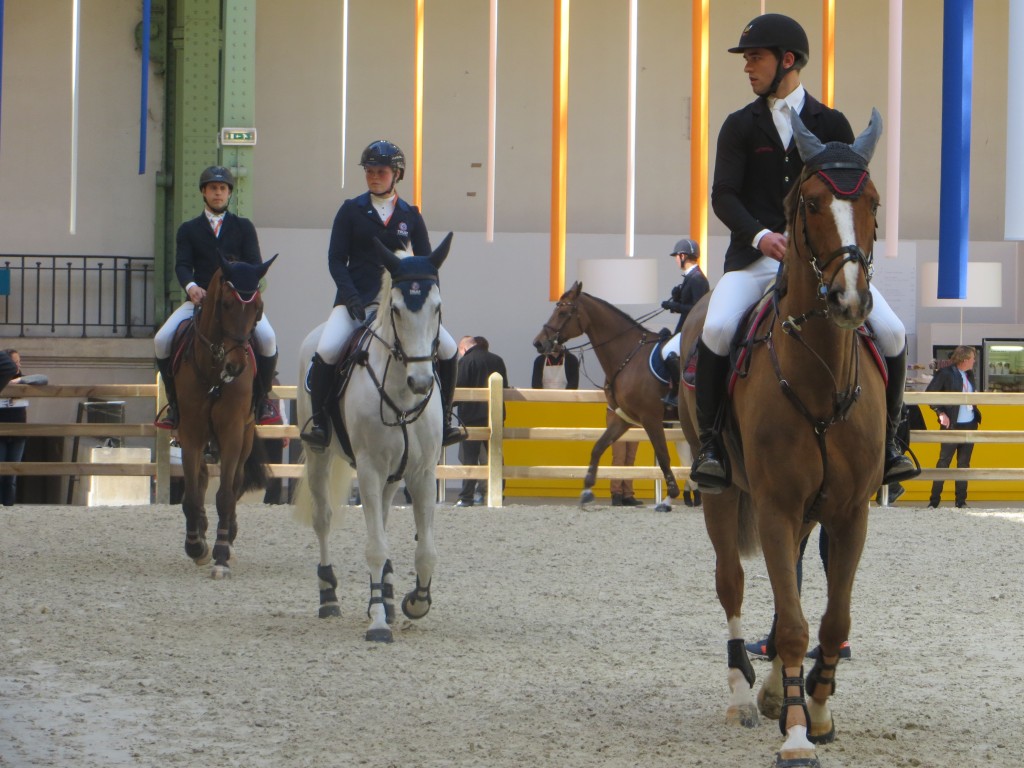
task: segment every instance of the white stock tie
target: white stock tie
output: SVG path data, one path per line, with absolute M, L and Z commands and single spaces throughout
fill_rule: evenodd
M 788 148 L 792 135 L 792 127 L 788 102 L 782 99 L 777 99 L 772 107 L 772 116 L 783 147 Z

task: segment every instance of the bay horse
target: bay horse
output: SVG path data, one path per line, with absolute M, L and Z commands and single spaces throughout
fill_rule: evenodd
M 177 439 L 180 445 L 184 483 L 183 510 L 186 520 L 185 552 L 200 566 L 211 561 L 211 552 L 206 540 L 207 521 L 205 502 L 208 479 L 207 452 L 219 457 L 220 482 L 216 495 L 218 521 L 216 541 L 212 552 L 212 577 L 218 579 L 228 576 L 237 531 L 236 502 L 246 491 L 267 486 L 264 450 L 255 435 L 253 392 L 255 361 L 250 343 L 251 335 L 264 310 L 259 284 L 276 257 L 257 265 L 221 258 L 221 266 L 211 280 L 202 303 L 195 310 L 175 378 L 180 413 Z
M 642 426 L 651 442 L 658 465 L 663 474 L 669 498 L 678 498 L 680 490 L 672 471 L 664 428 L 665 420 L 675 420 L 675 414 L 667 413 L 662 400 L 669 388 L 651 372 L 648 361 L 652 350 L 661 337 L 606 301 L 582 291 L 582 282 L 576 281 L 559 299 L 551 316 L 532 342 L 539 353 L 547 354 L 567 341 L 586 334 L 606 376 L 604 391 L 608 404 L 614 415 L 604 432 L 594 444 L 580 499 L 581 506 L 594 501 L 592 488 L 596 481 L 597 466 L 606 449 L 634 425 Z M 663 502 L 658 511 L 669 511 L 669 505 Z
M 319 542 L 320 619 L 340 616 L 335 573 L 328 546 L 332 517 L 341 500 L 347 499 L 354 467 L 367 529 L 365 555 L 370 573 L 369 625 L 364 638 L 370 642 L 393 642 L 394 572 L 390 559 L 386 528 L 393 499 L 402 479 L 412 499 L 417 544 L 415 555 L 416 587 L 401 600 L 402 611 L 409 619 L 421 619 L 431 608 L 431 578 L 437 559 L 433 525 L 436 502 L 436 468 L 441 456 L 443 419 L 441 396 L 433 368 L 439 345 L 442 306 L 438 271 L 449 253 L 451 232 L 429 257 L 398 256 L 375 240 L 376 254 L 385 268 L 377 309 L 362 335 L 356 352 L 348 357 L 349 373 L 335 399 L 349 446 L 342 444 L 339 429 L 332 430 L 331 447 L 321 452 L 308 451 L 296 498 L 295 518 L 313 527 Z M 309 365 L 323 329 L 321 324 L 308 335 L 301 346 L 299 382 L 306 382 Z M 311 417 L 310 395 L 305 386 L 298 387 L 298 420 L 301 425 Z
M 776 719 L 785 740 L 776 756 L 776 766 L 818 766 L 815 745 L 832 742 L 836 733 L 828 699 L 833 694 L 840 644 L 849 637 L 852 587 L 866 538 L 869 499 L 881 484 L 886 413 L 883 375 L 862 329 L 872 307 L 870 284 L 879 197 L 867 169 L 881 130 L 881 117 L 874 110 L 868 128 L 850 145 L 840 142 L 821 143 L 794 114 L 794 137 L 805 167 L 786 200 L 788 247 L 764 317 L 749 339 L 724 421 L 723 439 L 732 463 L 732 486 L 719 493 L 704 493 L 705 524 L 716 554 L 716 589 L 728 623 L 728 722 L 756 726 L 759 713 Z M 754 554 L 761 547 L 773 590 L 776 619 L 772 631 L 776 656 L 754 704 L 752 692 L 755 676 L 744 647 L 741 620 L 744 578 L 740 557 Z M 828 533 L 827 605 L 818 629 L 819 654 L 805 679 L 803 666 L 810 630 L 802 610 L 795 571 L 800 541 L 819 523 Z M 695 452 L 698 447 L 695 394 L 685 385 L 680 387 L 681 426 Z M 709 299 L 704 298 L 684 324 L 682 350 L 692 349 L 702 328 Z

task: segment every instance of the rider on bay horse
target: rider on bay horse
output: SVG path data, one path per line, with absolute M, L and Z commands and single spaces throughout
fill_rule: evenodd
M 795 20 L 780 14 L 766 14 L 753 19 L 741 33 L 739 44 L 728 51 L 744 54 L 745 70 L 757 99 L 726 118 L 719 136 L 711 201 L 716 215 L 730 228 L 731 238 L 725 257 L 725 273 L 712 293 L 699 345 L 696 378 L 696 407 L 701 449 L 692 466 L 690 475 L 704 490 L 728 487 L 731 477 L 726 453 L 718 438 L 727 377 L 730 368 L 729 349 L 739 323 L 772 281 L 786 252 L 787 237 L 784 199 L 804 168 L 793 140 L 789 112 L 794 109 L 810 131 L 824 143 L 835 141 L 851 144 L 855 138 L 845 115 L 818 102 L 800 84 L 800 71 L 808 60 L 809 43 L 804 29 Z M 886 392 L 887 413 L 883 484 L 911 479 L 920 472 L 897 445 L 895 435 L 901 414 L 906 373 L 905 328 L 874 285 L 870 286 L 874 306 L 869 318 L 879 351 L 884 355 L 888 378 Z
M 419 209 L 399 197 L 395 186 L 404 177 L 405 155 L 398 146 L 388 140 L 376 140 L 362 151 L 360 165 L 364 168 L 368 191 L 344 202 L 335 217 L 328 252 L 328 266 L 337 288 L 334 304 L 313 356 L 310 381 L 312 418 L 300 436 L 311 448 L 323 450 L 330 444 L 330 423 L 326 406 L 343 346 L 357 326 L 366 320 L 366 306 L 375 303 L 382 284 L 383 266 L 373 251 L 375 238 L 394 253 L 410 249 L 415 256 L 430 256 L 431 250 L 427 229 Z M 449 425 L 456 381 L 457 345 L 446 329 L 440 326 L 437 368 L 444 415 L 443 445 L 447 446 L 465 439 L 465 432 Z
M 176 331 L 180 324 L 193 316 L 196 307 L 202 303 L 211 279 L 219 268 L 221 256 L 259 266 L 262 262 L 256 230 L 252 222 L 226 210 L 236 181 L 229 170 L 220 166 L 210 166 L 203 171 L 199 180 L 199 188 L 204 200 L 204 211 L 197 217 L 183 223 L 178 229 L 175 273 L 188 299 L 172 313 L 154 337 L 156 360 L 166 391 L 169 406 L 154 423 L 157 428 L 172 430 L 178 428 L 179 416 L 173 373 L 172 348 Z M 253 388 L 258 391 L 256 418 L 258 424 L 281 424 L 281 418 L 276 408 L 268 398 L 273 382 L 278 354 L 275 334 L 265 311 L 252 332 L 256 358 L 256 374 Z

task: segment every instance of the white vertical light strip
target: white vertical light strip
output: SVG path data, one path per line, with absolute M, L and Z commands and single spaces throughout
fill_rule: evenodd
M 902 41 L 902 0 L 889 0 L 889 27 L 888 50 L 889 57 L 887 134 L 886 203 L 885 207 L 886 221 L 885 254 L 886 258 L 896 258 L 899 254 L 900 176 L 901 157 L 900 153 L 901 123 Z
M 349 0 L 343 0 L 342 13 L 342 53 L 341 116 L 341 135 L 340 140 L 341 162 L 340 168 L 341 174 L 341 189 L 345 187 L 346 165 L 347 121 L 348 50 L 349 12 Z
M 496 96 L 497 48 L 498 13 L 498 0 L 490 0 L 489 62 L 488 83 L 487 163 L 486 194 L 486 231 L 485 238 L 486 242 L 494 242 L 495 189 L 496 133 Z
M 636 103 L 637 59 L 637 17 L 638 0 L 630 0 L 628 30 L 629 38 L 628 49 L 627 142 L 626 199 L 625 246 L 626 256 L 632 258 L 635 254 L 634 244 L 635 228 L 635 195 Z
M 1004 239 L 1017 241 L 1024 240 L 1024 191 L 1020 183 L 1024 169 L 1024 152 L 1019 145 L 1019 138 L 1024 127 L 1024 93 L 1019 74 L 1024 63 L 1024 48 L 1019 43 L 1019 35 L 1024 33 L 1024 0 L 1009 0 L 1009 38 L 1007 72 L 1014 75 L 1007 80 L 1007 138 L 1005 150 L 1006 157 L 1005 208 Z
M 72 7 L 73 14 L 72 23 L 72 56 L 71 91 L 72 104 L 71 127 L 71 158 L 70 181 L 70 215 L 69 230 L 70 234 L 76 234 L 77 218 L 78 141 L 79 125 L 79 69 L 80 47 L 80 0 L 73 0 Z

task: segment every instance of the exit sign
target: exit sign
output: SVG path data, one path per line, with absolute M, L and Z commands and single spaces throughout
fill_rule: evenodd
M 220 133 L 220 142 L 222 146 L 239 145 L 244 145 L 251 146 L 256 144 L 256 128 L 248 128 L 223 127 Z

